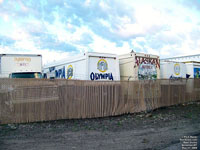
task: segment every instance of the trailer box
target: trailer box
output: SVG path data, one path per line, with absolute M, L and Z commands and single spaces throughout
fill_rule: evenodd
M 131 52 L 131 53 L 119 56 L 120 72 L 120 76 L 121 80 L 142 80 L 155 79 L 159 79 L 160 75 L 160 63 L 159 56 L 147 54 Z
M 200 92 L 199 83 L 200 82 L 195 82 L 196 80 L 194 79 L 200 79 L 200 62 L 185 62 L 186 66 L 186 72 L 188 76 L 189 74 L 189 78 L 192 78 L 188 80 L 187 83 L 187 92 L 191 93 L 191 92 L 195 91 L 196 92 Z
M 0 54 L 0 77 L 3 78 L 41 78 L 42 68 L 42 57 L 41 55 L 23 54 Z
M 91 52 L 89 52 L 74 58 L 71 58 L 45 65 L 44 68 L 43 73 L 45 78 L 52 78 L 50 79 L 59 78 L 71 79 L 86 80 L 96 80 L 100 81 L 113 80 L 120 80 L 119 67 L 119 61 L 117 55 L 113 54 L 99 53 Z
M 168 61 L 169 62 L 161 62 L 160 73 L 160 78 L 163 79 L 173 79 L 182 78 L 186 78 L 186 67 L 185 63 L 176 62 L 172 62 Z
M 200 62 L 186 62 L 186 71 L 188 75 L 191 75 L 188 77 L 193 78 L 200 78 Z

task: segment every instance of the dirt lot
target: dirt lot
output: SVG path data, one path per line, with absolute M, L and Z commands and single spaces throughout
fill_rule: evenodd
M 200 137 L 200 102 L 193 103 L 169 107 L 167 108 L 161 108 L 148 113 L 127 114 L 121 116 L 92 119 L 68 120 L 53 121 L 40 123 L 18 124 L 0 125 L 0 150 L 64 150 L 68 149 L 77 150 L 87 150 L 91 149 L 100 150 L 100 149 L 107 150 L 134 150 L 144 149 L 148 150 L 152 149 L 156 149 L 174 150 L 181 149 L 180 139 L 184 136 L 195 136 Z

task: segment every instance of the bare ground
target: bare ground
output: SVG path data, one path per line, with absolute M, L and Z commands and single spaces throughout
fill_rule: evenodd
M 71 150 L 110 150 L 138 150 L 142 149 L 147 150 L 153 149 L 157 150 L 161 149 L 168 150 L 174 150 L 181 149 L 180 139 L 184 136 L 196 136 L 200 137 L 200 102 L 193 102 L 193 103 L 174 106 L 166 108 L 161 108 L 148 113 L 127 114 L 121 116 L 91 119 L 67 120 L 52 121 L 48 122 L 38 123 L 18 124 L 0 125 L 0 150 Z

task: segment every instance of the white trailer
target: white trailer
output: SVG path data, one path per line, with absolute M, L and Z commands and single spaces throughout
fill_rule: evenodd
M 160 73 L 160 78 L 163 79 L 171 79 L 182 78 L 186 78 L 186 67 L 185 63 L 178 62 L 164 61 L 166 62 L 161 62 Z
M 160 63 L 159 56 L 148 54 L 139 53 L 131 52 L 132 53 L 121 55 L 119 56 L 120 72 L 121 81 L 122 80 L 135 80 L 152 79 L 158 79 L 160 76 Z
M 41 55 L 23 54 L 0 54 L 0 77 L 3 78 L 41 78 L 42 66 L 42 57 Z
M 200 62 L 186 62 L 186 70 L 188 76 L 189 74 L 189 78 L 200 78 Z
M 194 78 L 187 81 L 187 92 L 192 93 L 190 92 L 196 91 L 200 91 L 199 86 L 197 81 L 196 83 L 194 79 L 198 78 L 199 80 L 200 76 L 200 62 L 196 62 L 190 61 L 192 62 L 185 62 L 186 66 L 186 70 L 187 76 L 190 78 Z
M 47 78 L 62 78 L 68 79 L 89 80 L 120 80 L 119 67 L 119 61 L 117 55 L 113 54 L 99 53 L 91 52 L 87 52 L 80 56 L 59 61 L 60 62 L 54 62 L 50 64 L 45 65 L 43 71 L 44 77 Z

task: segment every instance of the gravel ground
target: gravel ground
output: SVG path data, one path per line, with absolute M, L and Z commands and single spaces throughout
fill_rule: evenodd
M 66 120 L 52 121 L 39 123 L 17 124 L 0 125 L 0 150 L 71 150 L 102 150 L 138 150 L 143 149 L 148 150 L 153 149 L 157 150 L 159 149 L 170 150 L 181 149 L 180 139 L 184 136 L 195 136 L 200 137 L 200 102 L 195 102 L 193 103 L 185 104 L 158 109 L 148 113 L 144 113 L 128 114 L 120 116 L 92 119 Z

